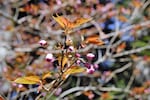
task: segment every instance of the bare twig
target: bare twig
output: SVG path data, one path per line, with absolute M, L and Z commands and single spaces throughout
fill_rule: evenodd
M 150 45 L 146 46 L 139 48 L 127 51 L 121 52 L 123 53 L 118 53 L 112 56 L 114 58 L 123 56 L 132 54 L 141 52 L 142 51 L 148 49 L 150 49 Z

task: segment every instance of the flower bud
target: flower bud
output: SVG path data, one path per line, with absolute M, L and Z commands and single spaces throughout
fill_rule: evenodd
M 19 83 L 18 88 L 22 88 L 23 86 L 24 85 L 20 84 Z
M 79 64 L 82 62 L 79 60 L 77 60 L 76 63 Z
M 39 43 L 42 47 L 43 46 L 47 45 L 47 41 L 43 40 L 40 40 Z
M 90 69 L 87 68 L 87 73 L 92 74 L 96 71 L 95 70 L 93 66 L 92 65 Z
M 78 53 L 76 53 L 75 56 L 76 57 L 78 58 L 82 56 Z
M 52 62 L 54 60 L 53 56 L 54 55 L 50 53 L 46 55 L 46 59 L 48 62 Z
M 75 50 L 74 49 L 74 47 L 73 46 L 69 46 L 68 50 L 69 49 L 71 51 Z
M 93 53 L 89 53 L 86 55 L 87 59 L 88 59 L 92 60 L 95 56 Z
M 95 64 L 93 65 L 95 69 L 98 69 L 99 67 L 99 65 L 97 64 Z
M 87 63 L 84 64 L 86 68 L 90 69 L 91 68 L 91 64 Z

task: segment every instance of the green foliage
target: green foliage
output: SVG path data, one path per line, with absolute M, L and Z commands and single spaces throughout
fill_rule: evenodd
M 148 44 L 146 42 L 139 40 L 136 41 L 131 44 L 133 48 L 136 48 L 146 46 Z

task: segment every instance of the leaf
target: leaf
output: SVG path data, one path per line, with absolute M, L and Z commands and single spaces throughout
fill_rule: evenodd
M 46 72 L 48 73 L 44 73 L 42 76 L 42 79 L 45 79 L 52 76 L 51 72 Z
M 126 47 L 126 43 L 124 42 L 122 43 L 117 47 L 116 52 L 119 53 L 123 51 Z
M 72 22 L 70 21 L 66 18 L 62 16 L 57 15 L 55 18 L 53 15 L 53 18 L 62 28 L 67 29 L 72 29 L 78 27 L 83 24 L 91 20 L 91 18 L 79 18 Z
M 68 59 L 64 54 L 63 59 L 61 55 L 58 59 L 59 66 L 60 64 L 63 69 L 66 63 L 67 65 Z
M 74 74 L 80 73 L 85 71 L 85 68 L 83 68 L 79 66 L 72 66 L 68 68 L 63 74 L 63 79 L 66 79 L 69 75 Z
M 93 20 L 90 18 L 80 18 L 76 19 L 73 23 L 73 28 L 77 27 L 87 22 Z
M 25 76 L 27 77 L 22 77 L 18 78 L 14 81 L 15 83 L 26 84 L 36 84 L 40 82 L 40 77 L 38 76 Z
M 56 17 L 53 16 L 54 20 L 63 28 L 65 28 L 66 27 L 68 23 L 71 23 L 68 21 L 69 20 L 64 17 L 56 15 L 58 16 Z
M 100 40 L 98 35 L 94 35 L 94 36 L 87 37 L 85 40 L 85 43 L 89 43 L 97 45 L 101 45 L 105 43 L 101 40 Z
M 140 52 L 140 54 L 150 56 L 150 51 L 148 50 L 144 50 Z
M 118 18 L 119 20 L 123 22 L 127 22 L 128 19 L 124 16 L 123 15 L 119 15 Z
M 142 41 L 138 41 L 140 40 L 133 42 L 132 45 L 134 48 L 146 46 L 148 44 Z

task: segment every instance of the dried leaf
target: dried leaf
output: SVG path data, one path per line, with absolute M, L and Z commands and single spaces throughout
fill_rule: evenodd
M 126 47 L 126 43 L 124 42 L 118 46 L 116 50 L 117 53 L 119 53 L 123 51 Z
M 91 20 L 91 18 L 79 18 L 77 19 L 73 22 L 70 21 L 66 18 L 62 16 L 57 15 L 57 17 L 54 17 L 53 15 L 54 20 L 58 23 L 59 23 L 60 26 L 65 29 L 72 29 L 78 27 L 83 24 Z
M 101 40 L 100 40 L 98 35 L 94 35 L 94 36 L 87 37 L 85 40 L 85 43 L 89 43 L 97 45 L 103 45 L 105 43 Z
M 14 81 L 15 83 L 26 84 L 36 84 L 40 82 L 40 77 L 38 76 L 25 76 L 27 77 L 22 77 L 18 78 Z
M 53 16 L 54 20 L 63 28 L 65 28 L 66 27 L 68 23 L 71 23 L 64 17 L 56 15 L 58 16 L 56 17 Z
M 83 68 L 79 66 L 72 66 L 68 68 L 63 74 L 63 79 L 66 79 L 69 75 L 74 74 L 80 73 L 85 71 L 85 68 Z
M 76 19 L 73 23 L 73 28 L 78 27 L 83 24 L 87 22 L 93 20 L 90 18 L 80 18 Z

